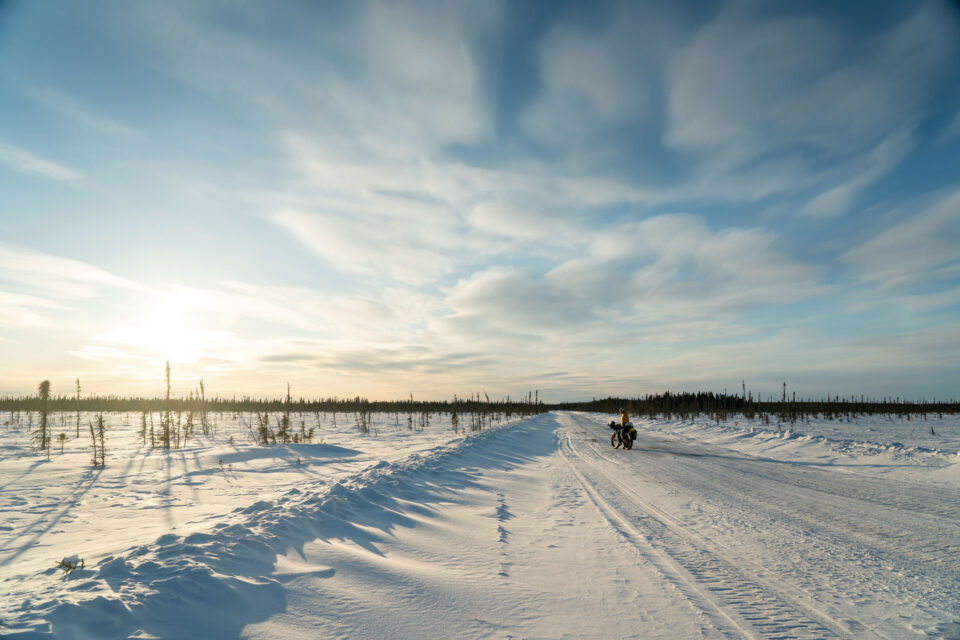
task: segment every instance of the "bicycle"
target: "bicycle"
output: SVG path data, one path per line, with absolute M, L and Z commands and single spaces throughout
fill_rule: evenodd
M 622 427 L 611 421 L 609 427 L 614 430 L 611 436 L 611 444 L 614 449 L 622 447 L 626 450 L 632 449 L 637 433 L 631 422 Z

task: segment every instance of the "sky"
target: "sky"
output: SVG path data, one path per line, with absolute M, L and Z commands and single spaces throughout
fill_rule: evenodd
M 948 2 L 514 2 L 0 1 L 0 394 L 34 393 L 41 379 L 68 395 L 79 377 L 85 393 L 162 394 L 164 361 L 171 361 L 174 392 L 185 395 L 202 378 L 210 395 L 282 396 L 289 381 L 295 397 L 445 398 L 482 393 L 515 397 L 536 389 L 548 402 L 690 389 L 780 395 L 783 382 L 800 397 L 846 396 L 960 399 L 960 8 Z

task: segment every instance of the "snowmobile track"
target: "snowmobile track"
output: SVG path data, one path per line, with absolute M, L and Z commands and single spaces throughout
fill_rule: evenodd
M 763 579 L 763 568 L 745 563 L 742 558 L 732 559 L 717 545 L 690 530 L 648 501 L 608 471 L 613 461 L 587 441 L 585 450 L 567 434 L 559 450 L 590 499 L 618 534 L 656 567 L 704 616 L 721 634 L 763 639 L 812 638 L 887 638 L 864 622 L 855 620 L 804 592 L 794 589 L 789 594 L 769 580 Z

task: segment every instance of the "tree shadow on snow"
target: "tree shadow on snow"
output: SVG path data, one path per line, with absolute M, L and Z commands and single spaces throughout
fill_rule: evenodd
M 106 585 L 113 594 L 75 603 L 57 601 L 37 613 L 51 624 L 53 634 L 59 637 L 127 638 L 131 636 L 172 637 L 239 638 L 246 626 L 287 610 L 286 583 L 298 574 L 276 573 L 276 557 L 294 552 L 303 557 L 305 544 L 315 541 L 352 543 L 382 558 L 381 544 L 396 535 L 397 528 L 417 528 L 419 520 L 435 517 L 442 506 L 456 502 L 463 491 L 489 489 L 481 483 L 485 472 L 510 470 L 555 452 L 557 421 L 548 413 L 505 428 L 484 432 L 460 446 L 412 457 L 398 463 L 382 463 L 360 475 L 335 484 L 323 497 L 293 489 L 274 501 L 261 501 L 234 511 L 240 522 L 215 526 L 212 531 L 183 537 L 169 534 L 149 544 L 103 560 L 95 569 L 76 570 L 65 578 L 79 588 L 95 581 Z M 326 568 L 307 573 L 318 578 L 332 578 L 334 570 Z M 348 449 L 329 447 L 332 457 L 354 453 Z
M 0 554 L 16 549 L 12 554 L 0 559 L 0 567 L 8 565 L 30 548 L 74 509 L 80 501 L 98 479 L 102 472 L 103 468 L 96 468 L 87 470 L 80 482 L 71 491 L 67 496 L 59 500 L 56 507 L 45 513 L 23 528 L 19 534 L 11 538 L 5 546 L 0 549 Z

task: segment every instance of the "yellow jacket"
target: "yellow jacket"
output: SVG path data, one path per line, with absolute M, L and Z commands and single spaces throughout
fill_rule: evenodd
M 624 412 L 621 412 L 621 426 L 625 426 L 627 425 L 629 421 L 629 417 L 626 411 L 622 411 Z

